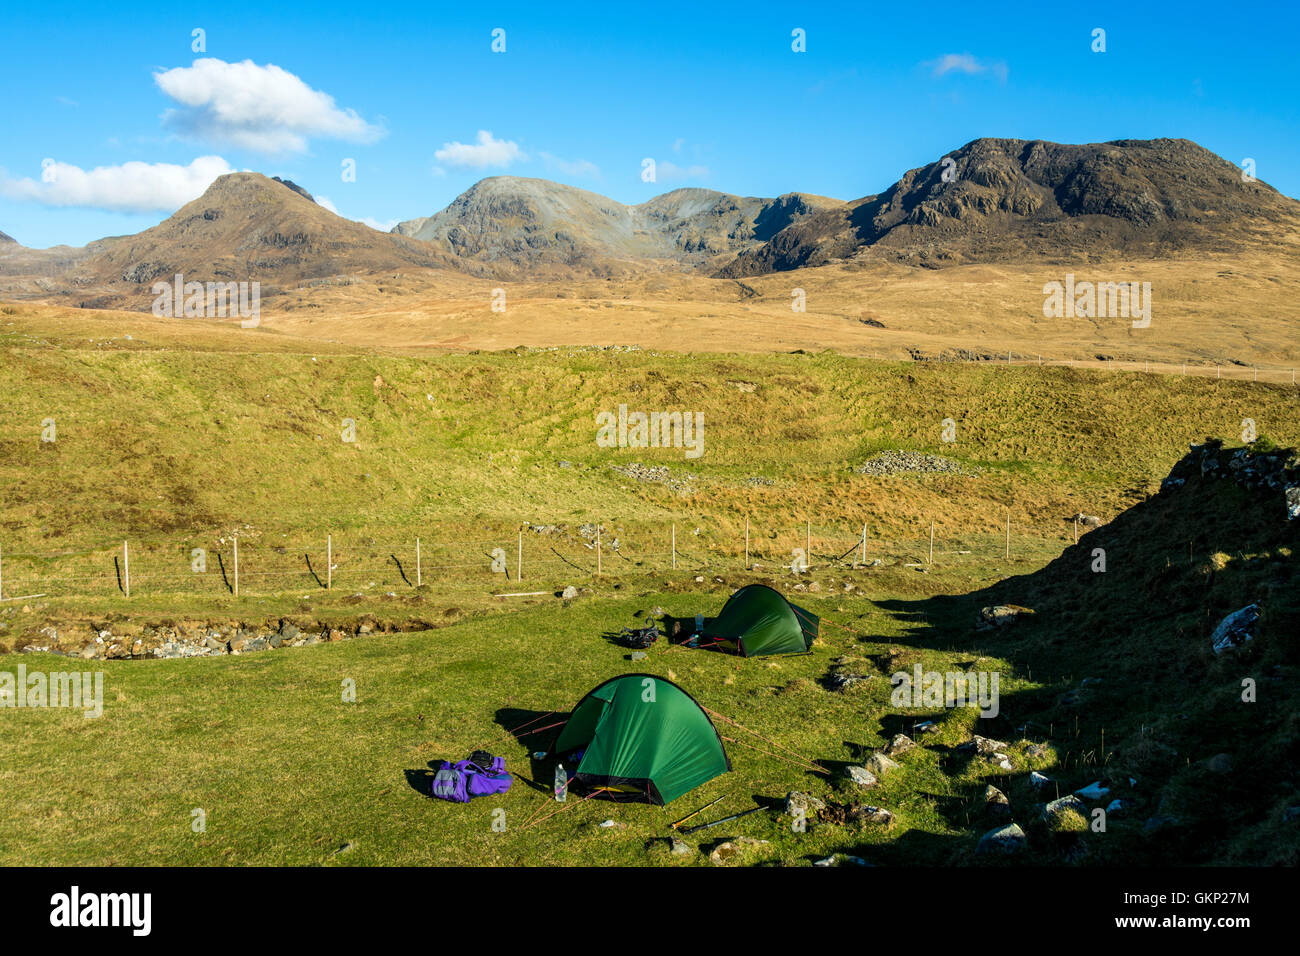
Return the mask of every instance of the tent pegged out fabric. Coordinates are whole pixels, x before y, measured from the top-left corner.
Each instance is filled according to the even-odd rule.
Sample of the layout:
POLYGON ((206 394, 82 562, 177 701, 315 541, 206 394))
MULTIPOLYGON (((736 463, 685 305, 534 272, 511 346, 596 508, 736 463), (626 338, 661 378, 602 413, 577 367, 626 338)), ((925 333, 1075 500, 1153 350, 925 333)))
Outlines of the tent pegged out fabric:
POLYGON ((604 788, 614 792, 632 793, 652 803, 662 805, 732 769, 721 740, 707 714, 691 696, 668 679, 646 674, 628 674, 610 679, 591 691, 577 704, 556 737, 551 751, 561 755, 586 748, 575 772, 575 782, 590 789, 604 788))
POLYGON ((793 604, 775 589, 761 584, 751 584, 736 591, 728 600, 717 617, 706 624, 703 637, 730 647, 745 657, 805 653, 810 649, 818 634, 820 618, 793 604))

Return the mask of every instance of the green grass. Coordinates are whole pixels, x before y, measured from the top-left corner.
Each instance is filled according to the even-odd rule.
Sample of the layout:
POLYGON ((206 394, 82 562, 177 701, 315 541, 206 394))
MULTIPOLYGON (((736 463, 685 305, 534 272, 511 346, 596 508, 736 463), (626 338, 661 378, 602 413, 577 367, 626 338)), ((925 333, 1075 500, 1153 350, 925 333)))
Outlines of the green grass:
POLYGON ((965 862, 990 822, 979 809, 985 782, 1003 788, 1034 843, 1025 861, 1296 863, 1297 825, 1285 818, 1297 781, 1295 534, 1274 499, 1192 481, 1183 493, 1148 497, 1191 440, 1236 435, 1247 417, 1276 445, 1300 444, 1295 387, 1053 368, 883 363, 823 355, 725 356, 563 350, 412 358, 267 339, 275 353, 213 342, 86 344, 15 314, 0 343, 0 531, 6 596, 46 591, 46 598, 0 604, 0 650, 24 646, 41 625, 130 627, 170 620, 333 622, 368 616, 417 631, 229 658, 91 662, 38 654, 0 658, 0 670, 89 668, 106 672, 105 715, 6 709, 0 745, 0 863, 398 864, 451 863, 668 864, 665 823, 726 792, 718 817, 798 788, 832 800, 876 803, 897 814, 890 829, 825 824, 799 835, 773 813, 704 833, 702 849, 742 833, 771 842, 745 850, 744 863, 800 862, 843 851, 889 865, 965 862), (879 789, 848 795, 835 782, 732 743, 733 771, 666 809, 586 800, 533 827, 523 823, 547 802, 548 765, 533 790, 526 746, 505 733, 518 715, 566 709, 603 678, 632 669, 670 675, 706 705, 836 772, 927 716, 944 723, 879 789), (795 580, 778 568, 803 541, 812 521, 815 592, 796 598, 828 620, 812 656, 754 661, 658 646, 636 665, 603 636, 655 604, 677 613, 715 612, 735 586, 767 577, 788 593, 795 580), (977 724, 973 712, 901 712, 889 704, 888 674, 918 662, 930 670, 983 669, 1001 672, 1002 714, 977 724), (619 405, 704 412, 706 455, 597 448, 593 415, 619 405), (1139 805, 1104 834, 1045 831, 1025 777, 1034 768, 1058 778, 1061 794, 1107 776, 1139 805), (500 751, 521 778, 508 797, 458 807, 434 802, 417 790, 430 762, 484 746, 500 751), (851 466, 888 447, 931 451, 983 469, 977 476, 866 478, 851 466), (1217 619, 1254 600, 1267 610, 1256 646, 1219 660, 1205 650, 1217 619), (525 580, 508 582, 488 569, 491 547, 513 551, 521 524, 559 524, 556 536, 525 532, 525 580), (1033 620, 991 633, 972 629, 979 607, 1001 601, 1034 607, 1033 620), (1013 773, 951 749, 974 732, 1009 742, 1013 773), (591 521, 625 544, 598 579, 578 526, 591 521), (620 477, 610 464, 665 464, 690 492, 620 477), (876 677, 863 689, 835 695, 819 683, 837 660, 876 677), (551 591, 573 582, 592 590, 577 602, 493 597, 502 590, 551 591), (872 569, 834 564, 866 525, 872 569), (325 534, 335 535, 335 588, 323 591, 305 564, 323 573, 325 534), (233 597, 219 569, 240 535, 241 596, 233 597), (114 559, 131 539, 132 597, 119 594, 114 559), (1109 521, 1074 546, 1070 516, 1081 510, 1109 521), (424 544, 425 586, 410 587, 411 562, 416 535, 424 544), (1208 776, 1204 761, 1221 752, 1238 761, 1233 774, 1208 776), (1142 831, 1153 814, 1183 820, 1171 835, 1142 831), (1109 551, 1105 576, 1085 570, 1098 542, 1109 551), (666 535, 675 521, 683 560, 671 570, 666 535), (191 548, 209 549, 209 572, 189 572, 191 548), (1242 678, 1258 682, 1258 704, 1239 703, 1242 678), (757 572, 741 569, 745 518, 757 572), (58 442, 39 441, 43 418, 58 421, 58 442), (926 559, 930 523, 937 536, 934 566, 908 567, 926 559), (357 420, 358 443, 339 440, 343 418, 357 420), (943 418, 957 420, 957 442, 939 441, 943 418), (193 809, 207 811, 207 833, 191 832, 193 809), (1006 516, 1013 517, 1012 558, 1003 553, 1006 516), (507 811, 504 834, 490 827, 497 805, 507 811), (357 703, 341 700, 346 679, 356 680, 357 703))
MULTIPOLYGON (((124 864, 424 864, 428 863, 597 864, 668 862, 646 843, 667 834, 666 824, 723 793, 728 798, 696 822, 717 818, 796 788, 841 801, 829 779, 760 752, 775 744, 835 768, 866 756, 910 720, 890 710, 888 678, 864 659, 888 651, 907 625, 862 600, 809 602, 873 638, 868 643, 830 626, 810 657, 750 660, 656 644, 645 662, 628 663, 625 650, 601 637, 661 597, 650 594, 634 597, 609 596, 461 623, 439 631, 368 638, 329 645, 217 659, 105 663, 105 715, 88 721, 77 711, 6 710, 10 730, 0 742, 0 778, 7 808, 0 820, 0 862, 124 864), (544 749, 544 741, 517 742, 505 731, 544 711, 567 711, 587 690, 607 677, 634 669, 670 676, 712 708, 766 737, 762 740, 719 722, 720 733, 745 743, 727 744, 735 769, 667 807, 578 800, 552 820, 523 827, 550 796, 528 785, 530 749, 544 749), (411 786, 408 771, 425 787, 429 760, 461 757, 480 745, 503 754, 520 779, 508 795, 457 806, 436 802, 411 786), (833 658, 845 654, 876 675, 866 690, 837 694, 818 685, 833 658), (191 811, 207 813, 207 833, 191 832, 191 811), (506 810, 506 833, 492 831, 492 810, 506 810), (357 702, 342 702, 346 679, 356 681, 357 702), (603 831, 596 824, 612 817, 628 828, 603 831)), ((970 849, 975 827, 967 827, 961 805, 983 776, 971 768, 952 776, 940 769, 937 751, 913 751, 881 788, 852 797, 892 808, 898 818, 890 829, 819 825, 800 835, 774 812, 704 833, 689 842, 708 848, 728 835, 749 835, 772 842, 751 852, 752 860, 793 862, 869 846, 887 862, 937 862, 970 849), (923 855, 908 848, 920 833, 932 839, 923 855)), ((714 585, 712 593, 664 598, 669 612, 715 611, 727 589, 714 585)), ((968 737, 975 713, 955 710, 926 742, 956 743, 968 737)), ((963 655, 928 650, 907 658, 944 670, 963 655)), ((72 662, 46 655, 23 655, 28 670, 65 670, 72 662)), ((1021 682, 1004 680, 1003 693, 1015 693, 1021 682)))

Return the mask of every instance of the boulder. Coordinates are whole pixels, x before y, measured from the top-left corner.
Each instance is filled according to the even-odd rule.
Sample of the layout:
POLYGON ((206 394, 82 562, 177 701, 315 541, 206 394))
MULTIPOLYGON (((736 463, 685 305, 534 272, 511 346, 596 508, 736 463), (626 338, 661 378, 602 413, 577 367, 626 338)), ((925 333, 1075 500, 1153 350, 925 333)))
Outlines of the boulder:
POLYGON ((853 783, 864 788, 875 787, 878 783, 877 777, 865 767, 852 765, 845 768, 844 776, 853 783))
POLYGON ((1009 819, 1011 815, 1011 808, 1010 801, 1002 791, 991 785, 987 785, 983 793, 984 807, 984 812, 991 817, 1005 819, 1009 819))
POLYGON ((799 791, 791 791, 786 795, 785 814, 795 816, 798 811, 802 811, 807 818, 826 808, 825 802, 818 798, 799 791))
POLYGON ((1254 638, 1260 614, 1259 604, 1251 604, 1226 616, 1219 624, 1211 636, 1211 643, 1215 654, 1240 647, 1254 638))
POLYGON ((1108 795, 1110 791, 1108 787, 1103 786, 1101 782, 1097 781, 1083 788, 1076 790, 1075 794, 1088 800, 1099 801, 1108 795))
POLYGON ((976 849, 976 855, 993 854, 1012 854, 1020 852, 1026 849, 1028 845, 1028 840, 1026 835, 1019 825, 1011 823, 986 832, 980 839, 976 849))
POLYGON ((1032 609, 1014 605, 998 605, 981 608, 976 625, 978 630, 986 630, 1016 623, 1020 619, 1035 613, 1032 609))
POLYGON ((885 749, 885 753, 895 756, 900 755, 909 751, 917 746, 915 742, 908 736, 900 733, 894 736, 889 744, 885 749))
POLYGON ((865 768, 877 777, 883 777, 895 770, 899 768, 899 764, 888 757, 881 753, 874 753, 865 763, 865 768))
POLYGON ((1043 806, 1040 816, 1047 823, 1059 823, 1067 819, 1071 813, 1076 814, 1086 820, 1088 812, 1086 804, 1075 795, 1071 794, 1051 801, 1043 806))

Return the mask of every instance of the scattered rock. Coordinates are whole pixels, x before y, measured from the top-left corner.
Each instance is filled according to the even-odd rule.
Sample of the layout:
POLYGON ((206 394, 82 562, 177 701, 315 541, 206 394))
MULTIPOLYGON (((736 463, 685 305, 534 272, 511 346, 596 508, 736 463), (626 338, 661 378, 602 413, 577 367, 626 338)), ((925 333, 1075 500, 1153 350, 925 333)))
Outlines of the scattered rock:
POLYGON ((1015 605, 998 605, 981 608, 976 626, 978 630, 986 630, 1015 623, 1023 617, 1029 616, 1035 613, 1032 609, 1015 605))
POLYGON ((1011 808, 1010 801, 1002 791, 991 785, 987 785, 983 795, 985 813, 993 818, 1009 819, 1011 815, 1011 808))
POLYGON ((1075 794, 1089 800, 1098 801, 1107 796, 1110 792, 1108 787, 1103 786, 1101 782, 1097 781, 1083 788, 1076 790, 1075 794))
POLYGON ((1088 810, 1087 805, 1075 795, 1072 794, 1053 800, 1045 804, 1041 812, 1041 818, 1048 823, 1060 823, 1065 821, 1074 813, 1086 821, 1088 810))
POLYGON ((900 733, 894 736, 889 745, 885 748, 885 753, 895 756, 905 753, 913 749, 917 746, 915 742, 905 734, 900 733))
POLYGON ((845 768, 844 775, 853 783, 864 788, 875 787, 878 783, 877 777, 865 767, 861 766, 852 765, 845 768))
POLYGON ((571 600, 577 598, 579 594, 578 587, 571 585, 565 587, 561 594, 561 598, 565 600, 571 600))
POLYGON ((740 851, 736 844, 729 842, 724 842, 716 847, 710 854, 709 858, 712 865, 723 865, 732 861, 739 855, 740 851))
POLYGON ((1039 790, 1045 789, 1053 784, 1052 779, 1037 771, 1031 771, 1028 778, 1030 786, 1039 790))
POLYGON ((682 856, 691 855, 693 851, 690 846, 681 840, 675 837, 669 837, 670 854, 677 856, 682 856))
POLYGON ((858 673, 838 671, 828 675, 825 681, 825 685, 829 690, 839 693, 844 693, 854 686, 864 684, 875 675, 865 675, 858 673))
POLYGON ((1260 616, 1260 608, 1258 604, 1251 604, 1225 617, 1219 624, 1211 636, 1211 644, 1216 654, 1239 647, 1253 639, 1256 632, 1256 626, 1260 616))
POLYGON ((874 753, 865 763, 865 768, 877 777, 882 777, 899 768, 899 764, 882 753, 874 753))
POLYGON ((806 818, 812 816, 826 808, 826 803, 821 799, 799 791, 790 791, 786 797, 784 814, 795 817, 800 810, 806 818))
POLYGON ((1026 835, 1019 825, 1012 823, 986 832, 980 839, 975 851, 977 855, 990 854, 1012 854, 1020 852, 1027 848, 1028 842, 1026 835))

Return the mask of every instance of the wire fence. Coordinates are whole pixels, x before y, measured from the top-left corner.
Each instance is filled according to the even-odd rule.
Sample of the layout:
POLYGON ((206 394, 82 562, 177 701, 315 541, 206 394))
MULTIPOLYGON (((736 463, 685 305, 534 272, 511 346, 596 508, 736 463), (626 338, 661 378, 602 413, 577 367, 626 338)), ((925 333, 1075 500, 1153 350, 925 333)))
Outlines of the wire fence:
POLYGON ((1077 538, 1080 529, 1053 535, 1016 527, 1008 518, 1001 528, 937 529, 913 538, 878 539, 867 532, 807 523, 801 528, 760 529, 747 526, 744 533, 708 531, 677 523, 631 530, 590 524, 580 526, 529 525, 480 539, 429 540, 419 535, 379 539, 364 533, 323 533, 309 540, 256 533, 215 538, 209 547, 192 540, 126 539, 114 545, 46 552, 6 551, 0 541, 0 603, 40 597, 182 596, 231 597, 332 591, 361 592, 379 590, 396 594, 425 586, 457 584, 496 594, 530 582, 547 585, 591 578, 747 571, 794 575, 811 571, 896 568, 928 569, 948 565, 997 567, 1009 560, 1050 555, 1077 538))
POLYGON ((1037 354, 1029 354, 1009 351, 1003 356, 992 356, 982 359, 960 359, 961 364, 981 364, 999 366, 1046 366, 1186 376, 1270 384, 1297 385, 1296 367, 1248 365, 1236 362, 1222 363, 1209 363, 1200 361, 1182 362, 1166 360, 1130 359, 1118 360, 1107 358, 1087 359, 1063 359, 1037 354))

